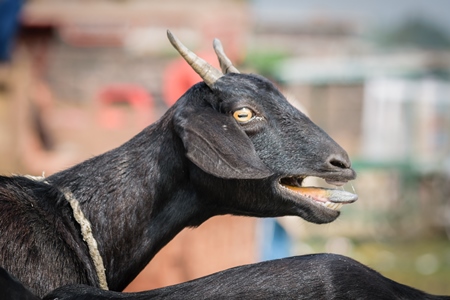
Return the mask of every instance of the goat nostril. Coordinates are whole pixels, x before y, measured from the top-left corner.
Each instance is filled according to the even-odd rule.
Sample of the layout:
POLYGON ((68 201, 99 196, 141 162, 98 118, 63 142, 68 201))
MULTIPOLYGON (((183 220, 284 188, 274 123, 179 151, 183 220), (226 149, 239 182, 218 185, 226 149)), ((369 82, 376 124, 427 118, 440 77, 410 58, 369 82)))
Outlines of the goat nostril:
POLYGON ((341 162, 336 160, 333 160, 329 163, 332 163, 330 164, 339 168, 346 168, 346 164, 345 166, 344 163, 341 162))
POLYGON ((333 156, 331 157, 330 157, 328 161, 330 165, 331 165, 340 169, 346 169, 351 167, 349 160, 344 158, 333 156))

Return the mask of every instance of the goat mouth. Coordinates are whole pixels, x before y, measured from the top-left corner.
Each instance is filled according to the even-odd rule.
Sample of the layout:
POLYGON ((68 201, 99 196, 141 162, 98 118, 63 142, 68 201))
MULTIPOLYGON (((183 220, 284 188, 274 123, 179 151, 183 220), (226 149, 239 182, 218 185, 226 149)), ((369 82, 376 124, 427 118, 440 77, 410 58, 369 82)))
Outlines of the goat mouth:
MULTIPOLYGON (((309 186, 303 186, 303 182, 306 177, 302 176, 295 177, 295 176, 281 178, 279 181, 279 185, 285 190, 303 200, 309 201, 327 209, 339 212, 343 205, 352 203, 359 199, 357 195, 344 190, 332 188, 309 186)), ((336 186, 343 186, 347 181, 343 181, 332 179, 328 179, 324 178, 328 184, 336 186)))

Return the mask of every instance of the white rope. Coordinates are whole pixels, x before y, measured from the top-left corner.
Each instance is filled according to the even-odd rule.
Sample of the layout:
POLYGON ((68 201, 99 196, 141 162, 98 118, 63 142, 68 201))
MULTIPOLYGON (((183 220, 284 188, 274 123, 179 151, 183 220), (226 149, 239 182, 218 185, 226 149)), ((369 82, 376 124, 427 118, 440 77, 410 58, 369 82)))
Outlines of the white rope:
POLYGON ((104 266, 103 261, 98 249, 98 245, 93 235, 91 225, 88 219, 84 215, 82 211, 78 202, 70 191, 64 190, 64 195, 66 199, 70 204, 72 208, 74 217, 80 226, 83 239, 86 243, 88 247, 90 255, 94 263, 94 266, 99 279, 99 283, 100 287, 104 290, 108 290, 108 286, 106 276, 106 271, 104 266))
MULTIPOLYGON (((64 188, 63 193, 65 198, 69 203, 73 211, 73 215, 76 221, 80 226, 83 239, 87 245, 89 250, 89 253, 94 263, 94 265, 99 281, 100 288, 104 290, 109 290, 106 277, 106 270, 104 266, 102 258, 98 249, 98 245, 96 240, 93 235, 91 225, 88 219, 84 215, 81 209, 78 201, 70 191, 64 188)), ((43 173, 42 176, 37 176, 25 175, 24 177, 28 178, 32 180, 43 182, 48 184, 43 173)))

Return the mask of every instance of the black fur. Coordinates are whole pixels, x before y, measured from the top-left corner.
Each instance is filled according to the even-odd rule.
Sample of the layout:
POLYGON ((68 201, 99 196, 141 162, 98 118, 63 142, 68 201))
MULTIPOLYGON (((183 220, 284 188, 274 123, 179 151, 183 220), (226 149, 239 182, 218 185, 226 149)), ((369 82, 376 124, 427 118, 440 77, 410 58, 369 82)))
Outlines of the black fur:
POLYGON ((158 121, 121 146, 47 178, 44 183, 22 177, 0 177, 0 264, 40 297, 59 286, 70 284, 85 284, 98 287, 98 279, 86 246, 81 237, 79 227, 61 190, 68 189, 80 203, 83 212, 90 221, 105 265, 110 290, 122 291, 161 248, 186 226, 197 226, 214 215, 229 214, 265 217, 296 215, 312 222, 321 223, 332 222, 340 213, 281 191, 278 183, 281 177, 314 175, 333 180, 349 180, 355 177, 347 155, 334 141, 304 115, 289 104, 273 84, 258 75, 228 74, 220 78, 211 89, 202 82, 194 86, 158 121), (258 116, 245 124, 240 124, 233 119, 232 112, 240 107, 250 107, 258 116))
POLYGON ((76 300, 109 299, 113 300, 126 299, 140 300, 149 299, 262 299, 290 299, 313 300, 413 300, 450 299, 446 296, 434 296, 390 280, 371 269, 348 257, 332 254, 317 254, 293 257, 236 267, 185 283, 145 292, 127 294, 104 291, 100 289, 86 286, 73 286, 63 287, 49 294, 45 300, 76 300))
MULTIPOLYGON (((449 296, 434 296, 395 282, 383 276, 371 269, 347 257, 333 254, 314 254, 287 258, 237 267, 184 283, 144 292, 134 293, 122 293, 102 290, 94 287, 83 285, 72 285, 59 288, 44 297, 45 300, 116 300, 127 299, 131 300, 158 299, 193 299, 197 300, 208 299, 289 299, 312 300, 430 300, 446 299, 450 300, 449 296)), ((18 286, 18 282, 10 282, 11 278, 6 273, 0 271, 0 287, 6 287, 4 295, 8 297, 12 292, 14 295, 29 294, 23 287, 18 286), (11 285, 15 285, 15 290, 9 289, 11 285)), ((8 299, 26 299, 28 298, 4 298, 8 299)))
POLYGON ((40 298, 35 295, 22 285, 22 283, 18 281, 13 277, 4 269, 0 267, 0 300, 39 300, 40 298))

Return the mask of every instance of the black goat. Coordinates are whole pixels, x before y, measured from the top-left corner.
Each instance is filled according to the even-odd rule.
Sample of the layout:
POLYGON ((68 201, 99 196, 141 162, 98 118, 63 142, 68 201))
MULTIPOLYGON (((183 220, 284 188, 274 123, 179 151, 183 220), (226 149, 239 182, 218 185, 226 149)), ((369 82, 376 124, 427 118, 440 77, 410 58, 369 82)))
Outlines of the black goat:
POLYGON ((198 279, 184 283, 150 291, 131 294, 106 291, 93 287, 77 285, 58 288, 43 299, 50 300, 79 300, 108 299, 112 300, 127 299, 139 300, 150 299, 263 299, 283 299, 328 300, 336 299, 349 300, 391 300, 400 299, 407 300, 418 299, 422 300, 441 299, 450 299, 448 296, 433 296, 413 288, 400 284, 385 277, 373 270, 348 257, 332 254, 316 254, 292 257, 237 267, 223 271, 198 279))
POLYGON ((204 81, 190 88, 161 119, 144 130, 122 146, 46 178, 38 180, 20 176, 0 178, 0 264, 39 297, 60 286, 77 283, 106 288, 106 282, 111 290, 120 291, 130 283, 160 249, 185 227, 197 226, 214 215, 230 214, 263 217, 297 215, 310 222, 325 223, 335 220, 342 205, 356 200, 357 196, 342 190, 300 187, 304 178, 311 175, 323 178, 328 182, 338 185, 355 178, 347 153, 307 117, 290 105, 276 87, 266 79, 257 75, 239 74, 223 53, 220 44, 216 41, 215 46, 224 74, 213 68, 187 49, 168 33, 170 41, 204 81))
MULTIPOLYGON (((134 293, 124 293, 108 291, 85 285, 70 285, 59 288, 45 296, 44 300, 101 300, 105 299, 114 300, 127 299, 131 300, 158 299, 193 299, 197 300, 206 299, 282 299, 327 300, 339 299, 346 300, 410 300, 414 299, 427 300, 435 299, 450 300, 449 296, 434 296, 398 283, 383 276, 371 269, 347 257, 333 254, 314 254, 287 258, 237 267, 184 283, 144 292, 134 293)), ((10 277, 4 272, 0 272, 0 287, 7 287, 12 285, 10 277)), ((8 289, 6 293, 1 293, 10 299, 26 299, 24 298, 13 298, 12 295, 20 296, 19 292, 10 295, 8 289)), ((19 290, 25 295, 29 293, 23 287, 19 290)))

